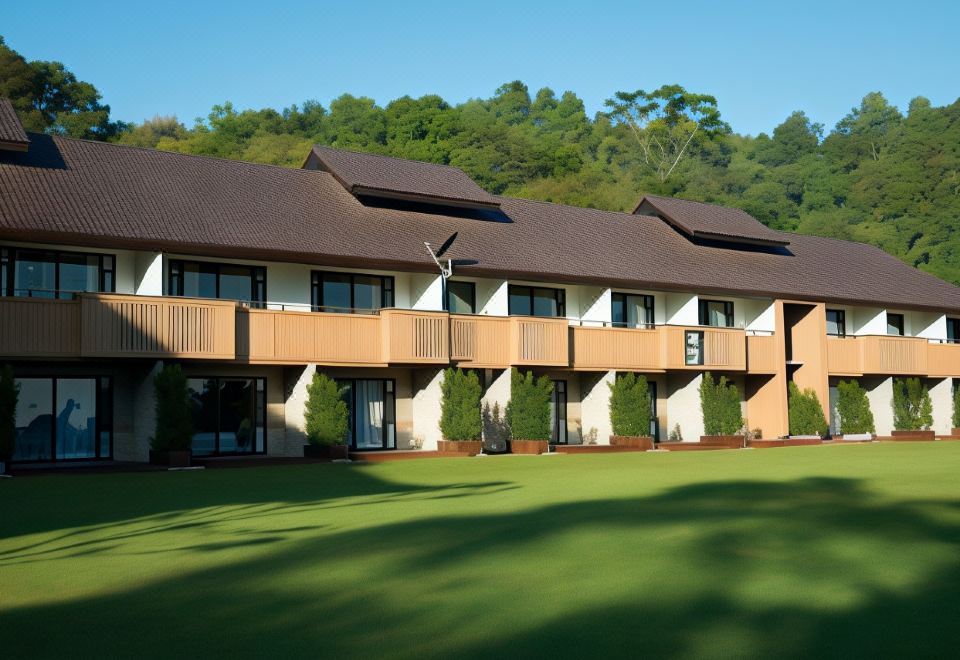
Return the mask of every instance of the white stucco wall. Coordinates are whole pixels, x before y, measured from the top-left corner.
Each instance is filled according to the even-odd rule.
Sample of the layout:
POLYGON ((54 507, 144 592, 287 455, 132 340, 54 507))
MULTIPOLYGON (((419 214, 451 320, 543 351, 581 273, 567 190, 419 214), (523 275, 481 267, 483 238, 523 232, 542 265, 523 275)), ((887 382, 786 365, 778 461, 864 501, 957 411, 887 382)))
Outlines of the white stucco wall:
POLYGON ((123 292, 128 293, 136 293, 137 295, 160 296, 164 294, 165 283, 162 252, 138 252, 131 255, 132 269, 131 281, 129 286, 126 281, 126 270, 122 276, 118 272, 118 293, 122 282, 124 287, 123 292))
POLYGON ((893 417, 892 402, 893 394, 893 377, 866 377, 859 380, 861 384, 867 391, 867 395, 871 411, 873 415, 877 434, 882 436, 889 435, 893 429, 893 417))
POLYGON ((666 323, 673 325, 697 325, 699 321, 698 297, 696 295, 684 293, 669 293, 665 295, 666 323))
POLYGON ((611 289, 607 288, 581 286, 581 319, 585 325, 590 326, 608 324, 612 321, 611 294, 611 289))
POLYGON ((914 336, 923 337, 929 339, 939 340, 946 339, 946 315, 942 314, 925 312, 912 312, 907 322, 910 326, 914 336))
POLYGON ((699 388, 702 381, 702 374, 685 372, 667 375, 667 424, 664 432, 666 436, 678 423, 685 441, 698 441, 704 432, 703 420, 699 396, 699 388))
POLYGON ((413 369, 412 392, 412 412, 413 434, 414 438, 423 438, 422 450, 437 450, 437 440, 442 439, 439 423, 441 414, 441 387, 443 380, 443 369, 413 369))
MULTIPOLYGON (((846 329, 848 334, 860 335, 887 335, 886 316, 886 310, 875 308, 857 307, 855 308, 843 308, 847 310, 846 319, 847 327, 846 329)), ((835 308, 831 305, 831 309, 835 308)))
POLYGON ((610 388, 616 378, 616 370, 603 372, 583 372, 580 377, 581 404, 580 409, 582 430, 585 442, 591 428, 597 428, 597 445, 609 445, 609 438, 612 433, 609 412, 610 388))
POLYGON ((949 435, 952 428, 952 379, 948 378, 941 379, 930 379, 926 381, 932 402, 934 423, 932 427, 939 435, 949 435))

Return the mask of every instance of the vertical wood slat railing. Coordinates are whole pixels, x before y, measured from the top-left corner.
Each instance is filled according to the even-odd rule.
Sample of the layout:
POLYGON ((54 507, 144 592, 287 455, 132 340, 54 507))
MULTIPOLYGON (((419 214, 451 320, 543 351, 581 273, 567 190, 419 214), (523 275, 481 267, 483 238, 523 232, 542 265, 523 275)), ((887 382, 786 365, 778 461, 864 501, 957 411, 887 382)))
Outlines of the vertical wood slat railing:
POLYGON ((722 328, 702 326, 662 326, 657 329, 662 333, 661 343, 662 351, 662 366, 666 369, 693 370, 703 370, 714 368, 735 371, 746 371, 746 336, 744 330, 735 328, 722 328), (686 332, 703 332, 703 364, 693 365, 686 364, 685 355, 686 332))
POLYGON ((878 336, 866 336, 859 339, 864 343, 862 349, 864 373, 869 373, 899 375, 925 375, 928 369, 927 364, 929 342, 925 339, 912 337, 878 336))
POLYGON ((510 364, 521 366, 569 366, 569 322, 564 318, 528 317, 511 316, 510 320, 511 334, 510 340, 511 352, 510 364))
POLYGON ((81 346, 81 311, 79 301, 34 298, 0 297, 0 356, 35 358, 79 357, 81 346))
POLYGON ((577 326, 572 328, 573 342, 573 351, 572 360, 575 368, 584 369, 661 370, 660 333, 655 329, 637 329, 577 326))
POLYGON ((828 336, 827 341, 827 353, 828 373, 843 375, 860 375, 864 374, 862 357, 863 345, 859 337, 842 337, 828 336))
POLYGON ((776 351, 776 337, 772 335, 748 335, 746 339, 747 357, 747 373, 770 374, 776 373, 778 362, 776 351))
POLYGON ((237 358, 242 361, 257 363, 299 364, 308 363, 331 365, 381 365, 385 363, 382 356, 381 321, 377 315, 327 313, 247 309, 236 309, 237 358))
POLYGON ((426 312, 413 310, 383 309, 380 314, 384 361, 389 363, 434 364, 447 364, 450 360, 449 329, 449 314, 442 312, 426 312))
POLYGON ((511 323, 509 317, 501 317, 478 315, 451 315, 451 359, 466 367, 491 368, 505 368, 510 366, 510 331, 511 323))

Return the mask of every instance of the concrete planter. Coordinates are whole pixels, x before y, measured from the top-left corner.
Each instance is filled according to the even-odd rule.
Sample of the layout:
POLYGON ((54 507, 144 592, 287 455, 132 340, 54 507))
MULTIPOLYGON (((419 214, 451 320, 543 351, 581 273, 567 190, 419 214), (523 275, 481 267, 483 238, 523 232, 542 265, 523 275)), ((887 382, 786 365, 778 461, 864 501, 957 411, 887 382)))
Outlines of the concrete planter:
POLYGON ((348 458, 349 449, 345 444, 329 445, 324 445, 306 444, 303 446, 305 458, 317 458, 335 460, 348 458))
POLYGON ((871 441, 874 439, 874 435, 870 433, 861 433, 859 434, 840 434, 832 436, 833 441, 834 440, 852 442, 860 442, 871 441))
POLYGON ((730 448, 743 448, 745 444, 745 440, 743 436, 739 435, 713 435, 711 436, 700 436, 700 444, 704 445, 719 446, 730 448))
POLYGON ((901 441, 931 441, 935 440, 935 430, 896 430, 891 432, 891 436, 894 440, 901 441))
POLYGON ((521 440, 515 439, 510 441, 510 451, 514 454, 523 454, 536 455, 548 453, 549 449, 549 442, 545 440, 521 440))
POLYGON ((191 467, 192 451, 188 450, 150 450, 149 455, 149 463, 153 465, 160 465, 175 468, 191 467))
POLYGON ((629 448, 633 448, 641 450, 650 450, 654 448, 654 439, 650 436, 624 436, 612 435, 609 437, 610 445, 615 446, 629 448))
POLYGON ((477 440, 463 441, 439 440, 437 444, 438 452, 442 455, 475 456, 481 452, 483 445, 482 441, 477 440))

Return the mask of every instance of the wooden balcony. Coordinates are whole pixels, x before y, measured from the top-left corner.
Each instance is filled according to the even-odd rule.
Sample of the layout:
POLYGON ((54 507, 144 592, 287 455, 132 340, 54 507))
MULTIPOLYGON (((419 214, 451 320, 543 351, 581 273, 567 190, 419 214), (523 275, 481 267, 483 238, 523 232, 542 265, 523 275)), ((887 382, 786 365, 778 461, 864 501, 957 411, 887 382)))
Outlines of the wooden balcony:
POLYGON ((663 368, 671 370, 697 370, 704 371, 710 369, 729 371, 745 371, 747 366, 746 359, 746 338, 744 329, 695 326, 688 327, 678 326, 662 326, 657 329, 662 333, 661 346, 663 368), (688 332, 702 332, 702 346, 703 360, 694 362, 687 359, 686 341, 688 332))
POLYGON ((393 364, 447 364, 450 360, 449 333, 449 315, 444 312, 429 312, 395 309, 385 309, 380 311, 382 346, 382 357, 385 362, 393 364))
POLYGON ((79 358, 81 345, 81 311, 79 300, 59 300, 35 298, 0 297, 0 355, 7 357, 28 358, 79 358))
POLYGON ((552 366, 565 367, 569 366, 569 322, 564 318, 555 318, 510 316, 510 364, 516 366, 552 366))
POLYGON ((631 370, 662 371, 660 342, 662 334, 657 328, 643 329, 579 326, 573 328, 573 364, 576 369, 595 370, 631 370))
POLYGON ((746 337, 747 359, 747 372, 754 374, 773 374, 777 372, 778 364, 782 358, 778 359, 776 337, 772 335, 751 335, 746 337))
MULTIPOLYGON (((938 369, 936 361, 930 362, 931 348, 939 345, 929 343, 926 338, 887 336, 862 336, 858 337, 828 337, 828 372, 833 375, 890 375, 923 376, 930 374, 930 368, 938 369)), ((951 369, 949 362, 941 369, 951 369)), ((934 352, 934 356, 942 354, 934 352)))
POLYGON ((376 315, 323 313, 246 309, 236 309, 236 335, 237 359, 249 363, 294 364, 314 363, 335 366, 368 366, 385 364, 382 355, 381 318, 376 315))
POLYGON ((956 343, 928 343, 928 356, 927 360, 929 376, 934 377, 960 377, 960 344, 956 343))
POLYGON ((510 317, 470 315, 451 315, 451 359, 464 368, 505 368, 510 366, 511 355, 510 348, 510 317))

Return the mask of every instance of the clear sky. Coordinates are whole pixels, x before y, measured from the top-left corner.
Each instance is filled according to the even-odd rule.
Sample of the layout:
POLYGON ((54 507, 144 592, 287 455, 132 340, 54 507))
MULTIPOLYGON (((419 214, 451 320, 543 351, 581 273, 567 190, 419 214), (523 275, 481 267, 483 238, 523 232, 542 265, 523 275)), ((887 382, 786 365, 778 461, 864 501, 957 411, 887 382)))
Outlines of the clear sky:
POLYGON ((923 95, 939 106, 960 98, 960 0, 756 2, 585 1, 389 2, 290 2, 285 0, 223 3, 145 0, 110 3, 93 0, 0 0, 0 36, 29 59, 59 60, 99 88, 117 120, 140 121, 158 114, 175 115, 187 123, 228 99, 240 108, 282 107, 308 99, 328 102, 344 92, 372 97, 382 104, 398 96, 438 93, 450 102, 491 95, 501 83, 520 78, 534 91, 544 86, 578 93, 592 115, 616 90, 650 89, 677 82, 689 90, 717 95, 722 116, 740 133, 768 132, 796 108, 830 128, 868 91, 879 90, 903 110, 913 96, 923 95))

